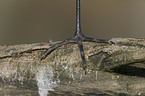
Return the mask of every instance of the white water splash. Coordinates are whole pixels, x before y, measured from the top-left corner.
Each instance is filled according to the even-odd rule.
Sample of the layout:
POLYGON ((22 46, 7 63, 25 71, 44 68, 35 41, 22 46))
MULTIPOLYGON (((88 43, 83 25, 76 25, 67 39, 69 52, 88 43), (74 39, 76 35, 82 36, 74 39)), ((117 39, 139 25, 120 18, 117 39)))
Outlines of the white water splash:
POLYGON ((53 88, 57 86, 56 81, 55 82, 53 76, 54 78, 54 76, 52 67, 48 66, 41 66, 40 68, 39 66, 38 73, 36 75, 37 84, 39 93, 40 96, 47 96, 48 95, 48 91, 54 91, 54 89, 53 88))

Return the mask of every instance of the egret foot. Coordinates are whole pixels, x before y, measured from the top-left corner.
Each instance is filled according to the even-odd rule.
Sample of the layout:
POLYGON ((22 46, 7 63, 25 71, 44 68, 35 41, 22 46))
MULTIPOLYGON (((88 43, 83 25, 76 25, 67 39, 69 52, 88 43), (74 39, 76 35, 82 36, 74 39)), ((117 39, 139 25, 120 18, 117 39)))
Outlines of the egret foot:
POLYGON ((73 43, 77 43, 80 51, 81 57, 83 64, 83 66, 82 66, 85 71, 85 75, 86 73, 86 68, 87 68, 85 56, 83 46, 82 41, 97 42, 104 43, 108 43, 108 41, 103 39, 97 39, 89 37, 85 37, 81 32, 81 34, 77 34, 73 37, 65 40, 56 44, 51 47, 49 47, 47 51, 42 55, 41 60, 45 59, 47 56, 57 48, 68 43, 75 42, 73 43))

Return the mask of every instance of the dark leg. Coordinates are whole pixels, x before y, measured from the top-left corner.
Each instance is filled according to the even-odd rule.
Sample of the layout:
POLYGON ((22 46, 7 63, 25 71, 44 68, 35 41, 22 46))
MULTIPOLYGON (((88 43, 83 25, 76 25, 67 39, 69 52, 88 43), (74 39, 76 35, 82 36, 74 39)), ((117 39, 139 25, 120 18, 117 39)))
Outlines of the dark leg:
POLYGON ((49 48, 48 49, 43 55, 42 54, 41 60, 45 59, 49 54, 57 48, 65 44, 72 42, 76 42, 78 45, 80 52, 83 63, 83 68, 85 71, 86 74, 86 66, 87 68, 86 61, 84 51, 82 41, 97 42, 104 43, 108 43, 108 41, 106 40, 101 39, 97 39, 89 37, 85 37, 81 31, 80 20, 80 0, 76 0, 76 29, 74 37, 68 39, 56 44, 49 48))

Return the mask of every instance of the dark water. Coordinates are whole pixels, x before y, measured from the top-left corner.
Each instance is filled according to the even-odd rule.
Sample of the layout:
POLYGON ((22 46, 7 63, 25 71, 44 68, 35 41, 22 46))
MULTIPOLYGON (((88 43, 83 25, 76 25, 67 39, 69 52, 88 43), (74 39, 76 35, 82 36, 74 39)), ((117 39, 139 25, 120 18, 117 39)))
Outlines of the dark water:
MULTIPOLYGON (((18 44, 27 43, 45 42, 49 42, 49 40, 57 41, 59 40, 63 40, 72 36, 73 36, 75 29, 75 0, 39 0, 35 0, 35 2, 32 0, 12 0, 4 1, 6 0, 1 0, 0 3, 1 8, 0 9, 0 45, 18 44)), ((81 16, 82 25, 81 23, 83 33, 88 36, 97 38, 108 39, 118 37, 129 37, 144 38, 145 34, 145 10, 144 12, 145 6, 145 1, 143 0, 111 0, 107 1, 97 0, 90 0, 92 1, 86 0, 87 1, 81 0, 81 16)))

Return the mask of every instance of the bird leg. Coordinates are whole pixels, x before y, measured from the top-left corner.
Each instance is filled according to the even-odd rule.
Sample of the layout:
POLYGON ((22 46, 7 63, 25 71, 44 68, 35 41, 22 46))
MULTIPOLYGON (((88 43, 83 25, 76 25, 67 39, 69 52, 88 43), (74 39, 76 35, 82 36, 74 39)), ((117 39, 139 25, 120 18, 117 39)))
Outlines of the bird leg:
POLYGON ((87 68, 85 56, 82 42, 83 41, 97 42, 104 43, 108 43, 108 41, 103 39, 97 39, 89 37, 85 37, 81 31, 80 20, 80 0, 76 0, 76 29, 74 37, 70 38, 56 44, 49 48, 48 49, 48 50, 42 55, 41 60, 45 59, 49 54, 57 48, 65 44, 73 42, 77 43, 80 51, 81 57, 83 64, 83 68, 85 71, 86 74, 86 68, 87 68))

